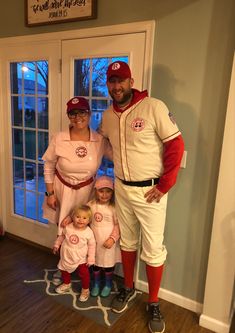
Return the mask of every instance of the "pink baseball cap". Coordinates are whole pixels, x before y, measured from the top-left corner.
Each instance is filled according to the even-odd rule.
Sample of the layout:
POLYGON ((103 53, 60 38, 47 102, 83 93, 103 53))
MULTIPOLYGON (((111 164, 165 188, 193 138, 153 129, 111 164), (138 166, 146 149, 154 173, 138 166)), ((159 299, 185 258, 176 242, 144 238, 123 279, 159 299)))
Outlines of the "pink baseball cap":
POLYGON ((102 176, 100 177, 96 180, 94 188, 95 187, 97 189, 108 188, 113 190, 114 188, 114 186, 112 178, 111 178, 107 176, 102 176))
POLYGON ((108 66, 107 75, 107 80, 108 80, 113 76, 120 77, 118 78, 124 79, 131 78, 131 71, 128 64, 122 61, 117 61, 112 63, 108 66))
POLYGON ((73 110, 86 110, 88 112, 90 111, 90 107, 88 101, 84 97, 76 96, 72 98, 67 102, 67 113, 73 110))

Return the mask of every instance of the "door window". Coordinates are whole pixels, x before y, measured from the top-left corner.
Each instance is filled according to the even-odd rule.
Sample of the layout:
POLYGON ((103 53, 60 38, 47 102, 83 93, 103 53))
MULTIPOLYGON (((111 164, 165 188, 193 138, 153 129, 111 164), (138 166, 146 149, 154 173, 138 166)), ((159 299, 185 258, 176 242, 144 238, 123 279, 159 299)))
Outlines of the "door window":
POLYGON ((44 223, 48 223, 42 216, 42 204, 44 197, 45 186, 43 176, 43 167, 42 156, 48 145, 48 61, 42 60, 33 62, 14 62, 10 64, 11 102, 11 118, 12 142, 13 187, 14 205, 13 210, 15 214, 44 223))

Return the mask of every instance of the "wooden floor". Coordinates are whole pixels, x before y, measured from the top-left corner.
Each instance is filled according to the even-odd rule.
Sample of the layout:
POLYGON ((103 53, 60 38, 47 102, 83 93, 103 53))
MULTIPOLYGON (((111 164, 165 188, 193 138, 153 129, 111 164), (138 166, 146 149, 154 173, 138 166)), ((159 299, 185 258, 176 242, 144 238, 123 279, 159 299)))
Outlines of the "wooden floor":
MULTIPOLYGON (((145 311, 146 294, 143 295, 141 301, 126 312, 119 321, 114 324, 111 329, 105 328, 86 318, 74 311, 69 309, 54 301, 53 298, 47 297, 33 291, 21 282, 25 279, 29 279, 39 270, 49 267, 55 267, 59 258, 41 249, 14 239, 5 236, 0 242, 0 253, 1 255, 0 266, 0 333, 100 333, 148 333, 147 322, 145 311)), ((201 328, 198 324, 198 316, 194 313, 163 300, 161 302, 161 309, 165 317, 166 325, 166 333, 210 333, 211 331, 201 328)))

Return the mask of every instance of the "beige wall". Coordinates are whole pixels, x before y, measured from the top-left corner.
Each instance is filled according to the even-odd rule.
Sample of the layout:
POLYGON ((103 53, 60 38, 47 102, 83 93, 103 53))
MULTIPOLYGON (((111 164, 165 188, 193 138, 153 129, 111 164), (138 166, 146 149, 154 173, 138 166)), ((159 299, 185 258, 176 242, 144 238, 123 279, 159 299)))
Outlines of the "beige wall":
POLYGON ((24 24, 24 1, 12 0, 3 4, 0 14, 0 38, 5 37, 101 26, 154 19, 156 23, 156 29, 153 67, 152 96, 163 99, 172 111, 183 134, 188 157, 186 169, 182 169, 180 173, 177 186, 170 192, 169 199, 165 240, 169 252, 162 287, 198 302, 203 302, 203 298, 211 231, 212 227, 218 173, 230 77, 235 40, 235 0, 145 0, 121 0, 117 1, 103 0, 98 0, 98 18, 93 20, 59 24, 48 26, 28 28, 24 24))

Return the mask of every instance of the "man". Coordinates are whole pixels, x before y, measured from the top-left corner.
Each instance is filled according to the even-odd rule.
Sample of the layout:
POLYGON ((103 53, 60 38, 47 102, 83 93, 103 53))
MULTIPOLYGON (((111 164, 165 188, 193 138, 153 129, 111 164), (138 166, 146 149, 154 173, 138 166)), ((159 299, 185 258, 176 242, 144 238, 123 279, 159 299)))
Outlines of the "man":
POLYGON ((100 132, 109 139, 113 148, 114 159, 116 208, 121 232, 121 238, 120 242, 121 248, 124 278, 124 287, 117 296, 113 299, 111 307, 114 312, 120 313, 126 310, 128 306, 128 302, 136 296, 133 280, 137 252, 139 245, 139 235, 141 230, 141 258, 146 264, 146 273, 148 282, 149 294, 147 309, 150 318, 149 323, 150 332, 159 333, 165 331, 165 324, 160 310, 158 296, 163 270, 163 266, 167 252, 163 243, 163 239, 167 200, 167 193, 176 181, 184 149, 184 143, 180 132, 172 116, 163 102, 154 98, 148 97, 147 91, 139 91, 133 88, 134 83, 129 66, 125 62, 117 61, 109 65, 107 72, 107 85, 109 93, 113 100, 113 105, 104 112, 100 132))

